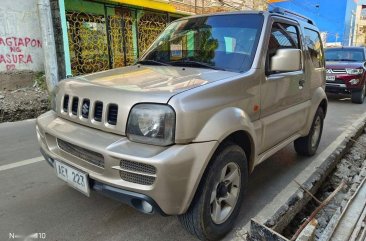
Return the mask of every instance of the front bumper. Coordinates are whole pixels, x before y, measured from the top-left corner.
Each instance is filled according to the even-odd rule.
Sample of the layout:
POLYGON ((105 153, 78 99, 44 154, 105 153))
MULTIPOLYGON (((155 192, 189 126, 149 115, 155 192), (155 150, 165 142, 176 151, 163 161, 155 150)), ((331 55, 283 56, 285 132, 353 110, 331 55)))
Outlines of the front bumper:
POLYGON ((350 92, 350 91, 345 84, 333 83, 329 83, 327 82, 326 84, 325 91, 329 93, 344 94, 349 94, 350 92))
POLYGON ((364 80, 363 82, 363 77, 361 75, 357 75, 337 74, 327 74, 327 78, 329 76, 334 76, 336 80, 332 81, 326 81, 326 92, 332 93, 349 94, 354 90, 360 90, 363 88, 364 80), (356 84, 351 84, 352 79, 353 80, 357 80, 360 81, 356 84))
POLYGON ((206 166, 218 144, 217 141, 162 147, 130 142, 127 138, 74 123, 58 117, 55 112, 51 111, 44 114, 37 119, 37 133, 43 154, 51 160, 60 160, 88 174, 91 180, 91 187, 95 190, 101 191, 105 194, 112 196, 131 205, 136 196, 149 201, 156 211, 169 215, 183 214, 188 208, 193 197, 206 166), (157 172, 153 174, 133 171, 131 175, 147 175, 154 180, 152 184, 146 185, 139 183, 124 180, 120 176, 127 171, 120 166, 121 160, 126 160, 132 163, 153 166, 157 172), (104 166, 99 166, 74 155, 60 148, 58 144, 58 138, 80 148, 102 155, 104 160, 104 166), (124 199, 126 192, 131 198, 124 199))
MULTIPOLYGON (((151 198, 145 195, 139 193, 128 191, 111 186, 104 183, 99 182, 90 178, 89 179, 89 183, 91 189, 116 200, 129 205, 144 213, 148 213, 150 214, 154 213, 158 213, 162 215, 166 215, 160 208, 158 204, 151 198), (152 207, 151 211, 147 211, 144 207, 143 202, 147 203, 152 207)), ((54 167, 54 159, 47 155, 41 147, 40 151, 45 159, 50 165, 52 167, 54 167)))

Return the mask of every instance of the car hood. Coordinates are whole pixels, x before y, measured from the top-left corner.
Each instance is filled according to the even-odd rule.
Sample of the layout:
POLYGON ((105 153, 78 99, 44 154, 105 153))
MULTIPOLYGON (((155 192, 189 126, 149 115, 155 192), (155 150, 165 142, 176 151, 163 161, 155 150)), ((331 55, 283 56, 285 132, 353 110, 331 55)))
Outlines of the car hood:
POLYGON ((127 94, 143 96, 158 96, 162 98, 162 102, 167 102, 166 98, 169 98, 174 95, 183 91, 207 84, 214 81, 231 77, 239 74, 234 72, 222 71, 209 69, 166 66, 141 66, 135 65, 91 74, 77 77, 66 80, 65 84, 66 86, 95 88, 99 90, 109 90, 114 89, 127 94))
POLYGON ((341 62, 331 61, 327 61, 326 64, 326 68, 334 69, 338 69, 355 68, 360 68, 364 67, 364 62, 341 62))
POLYGON ((139 103, 167 103, 171 97, 181 92, 220 80, 239 75, 239 73, 209 69, 166 66, 131 66, 110 70, 72 78, 61 81, 58 87, 56 98, 57 112, 60 117, 89 126, 118 134, 124 134, 125 129, 129 113, 132 107, 139 103), (109 106, 112 104, 118 105, 118 113, 116 126, 108 125, 109 106), (103 106, 103 114, 101 123, 97 123, 94 118, 95 114, 94 106, 98 102, 102 102, 103 106), (88 118, 84 119, 81 114, 84 107, 84 100, 88 100, 90 103, 88 118), (69 95, 68 110, 64 110, 65 95, 69 95), (73 114, 71 108, 77 107, 77 115, 73 114))

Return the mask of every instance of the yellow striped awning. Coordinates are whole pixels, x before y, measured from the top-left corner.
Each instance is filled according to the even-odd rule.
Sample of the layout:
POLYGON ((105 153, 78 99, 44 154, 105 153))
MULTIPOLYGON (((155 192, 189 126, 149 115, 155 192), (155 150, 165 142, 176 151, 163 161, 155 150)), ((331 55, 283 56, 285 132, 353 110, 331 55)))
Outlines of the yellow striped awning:
POLYGON ((153 9, 162 11, 167 12, 175 13, 176 11, 175 7, 171 4, 167 2, 158 1, 150 0, 110 0, 110 2, 115 2, 123 4, 127 4, 129 5, 136 6, 140 7, 153 9))

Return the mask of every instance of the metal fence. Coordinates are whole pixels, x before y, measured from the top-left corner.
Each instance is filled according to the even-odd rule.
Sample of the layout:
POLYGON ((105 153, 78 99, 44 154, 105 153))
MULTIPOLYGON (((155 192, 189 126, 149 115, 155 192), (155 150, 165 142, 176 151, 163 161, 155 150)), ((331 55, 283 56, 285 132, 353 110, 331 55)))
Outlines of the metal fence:
POLYGON ((165 27, 170 20, 170 16, 165 13, 147 11, 112 5, 100 4, 100 8, 98 12, 104 12, 104 14, 100 14, 84 12, 79 12, 66 10, 71 67, 73 75, 78 75, 120 67, 132 64, 150 45, 165 27))

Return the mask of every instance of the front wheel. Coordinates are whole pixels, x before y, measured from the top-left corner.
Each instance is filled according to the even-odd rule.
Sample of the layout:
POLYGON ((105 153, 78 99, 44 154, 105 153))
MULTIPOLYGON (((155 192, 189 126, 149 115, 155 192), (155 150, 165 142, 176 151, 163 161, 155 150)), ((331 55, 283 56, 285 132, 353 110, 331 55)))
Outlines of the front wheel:
POLYGON ((220 148, 217 154, 213 156, 212 160, 207 168, 195 195, 190 207, 186 213, 178 217, 183 226, 192 234, 203 240, 218 240, 224 237, 234 226, 235 221, 239 213, 244 194, 247 187, 248 175, 247 161, 245 153, 242 148, 237 145, 229 143, 220 148))
POLYGON ((364 102, 366 91, 366 85, 364 84, 362 89, 360 90, 356 90, 352 91, 351 95, 351 99, 353 103, 362 104, 364 102))
POLYGON ((309 133, 307 136, 299 138, 294 142, 294 146, 297 153, 301 155, 308 156, 313 156, 316 152, 318 148, 320 141, 322 133, 324 121, 324 113, 322 109, 320 108, 319 107, 314 117, 312 125, 309 133))

